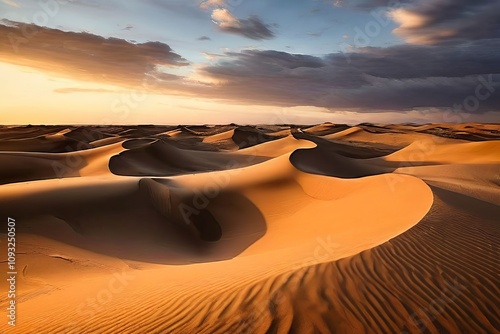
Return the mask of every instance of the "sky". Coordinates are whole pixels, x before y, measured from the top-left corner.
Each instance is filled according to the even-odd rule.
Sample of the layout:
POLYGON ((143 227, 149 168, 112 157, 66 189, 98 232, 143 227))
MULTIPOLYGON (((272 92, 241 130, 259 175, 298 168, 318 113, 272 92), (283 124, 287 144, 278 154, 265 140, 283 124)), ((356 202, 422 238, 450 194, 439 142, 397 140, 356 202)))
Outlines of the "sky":
POLYGON ((0 72, 3 84, 0 93, 0 124, 7 124, 253 124, 309 124, 325 122, 356 124, 361 123, 500 122, 500 0, 166 0, 0 0, 0 72))

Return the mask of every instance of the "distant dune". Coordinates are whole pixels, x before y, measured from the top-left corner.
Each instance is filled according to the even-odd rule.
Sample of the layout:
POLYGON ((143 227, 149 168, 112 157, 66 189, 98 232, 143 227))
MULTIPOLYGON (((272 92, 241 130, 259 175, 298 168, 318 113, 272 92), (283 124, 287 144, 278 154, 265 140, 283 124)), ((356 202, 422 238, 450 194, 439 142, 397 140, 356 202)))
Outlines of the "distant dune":
MULTIPOLYGON (((500 128, 498 124, 356 125, 326 123, 314 126, 237 126, 8 126, 0 127, 0 213, 17 221, 17 325, 11 328, 4 319, 0 323, 0 333, 402 333, 500 333, 499 249, 500 237, 500 128)), ((0 244, 5 262, 7 234, 2 230, 0 244)), ((1 293, 0 306, 8 304, 7 293, 1 293)), ((7 280, 1 280, 0 288, 7 292, 7 280)))

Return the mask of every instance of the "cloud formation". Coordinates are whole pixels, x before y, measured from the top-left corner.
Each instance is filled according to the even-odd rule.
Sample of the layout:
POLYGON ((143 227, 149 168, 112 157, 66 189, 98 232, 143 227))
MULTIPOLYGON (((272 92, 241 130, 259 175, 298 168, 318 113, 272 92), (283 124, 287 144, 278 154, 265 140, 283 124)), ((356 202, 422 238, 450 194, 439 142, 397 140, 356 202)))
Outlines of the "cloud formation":
POLYGON ((231 13, 231 12, 227 7, 227 3, 223 0, 205 0, 200 4, 200 8, 205 10, 212 9, 211 19, 218 26, 220 31, 238 35, 255 40, 262 40, 274 38, 275 36, 269 25, 262 22, 262 20, 257 16, 251 16, 246 19, 239 19, 231 13))
POLYGON ((37 26, 32 24, 22 24, 8 21, 8 25, 0 24, 0 60, 10 63, 27 66, 33 66, 41 70, 60 74, 90 81, 135 85, 144 80, 145 75, 155 76, 163 74, 158 70, 158 66, 176 67, 189 65, 187 61, 171 49, 168 45, 158 42, 149 42, 137 44, 121 39, 113 38, 107 38, 83 32, 69 32, 37 26))
POLYGON ((407 40, 408 42, 418 44, 435 44, 450 41, 467 41, 472 40, 496 38, 500 37, 500 2, 496 0, 477 0, 473 1, 465 0, 442 0, 428 1, 420 0, 411 5, 396 9, 390 13, 391 16, 399 26, 394 32, 407 40))
POLYGON ((398 26, 393 32, 404 38, 407 42, 415 44, 435 44, 453 42, 461 42, 482 39, 500 38, 500 2, 496 0, 477 0, 473 1, 467 0, 400 0, 396 1, 386 0, 346 0, 341 4, 346 7, 361 10, 371 11, 375 9, 388 11, 388 15, 398 26))
MULTIPOLYGON (((77 79, 119 85, 128 87, 141 85, 145 78, 154 78, 155 84, 151 91, 158 93, 192 96, 256 105, 295 106, 312 106, 338 110, 369 112, 410 110, 422 108, 451 108, 457 104, 462 104, 471 96, 481 96, 480 102, 474 112, 500 111, 500 105, 500 39, 481 39, 459 43, 431 45, 400 45, 388 47, 373 47, 359 48, 350 54, 333 53, 322 56, 304 55, 271 50, 246 50, 221 54, 205 53, 209 63, 194 66, 195 75, 182 77, 166 73, 160 68, 185 66, 189 63, 165 44, 157 42, 138 44, 115 38, 106 38, 85 33, 66 32, 58 30, 9 22, 9 25, 0 25, 0 61, 23 65, 77 79), (33 33, 31 39, 25 36, 26 30, 33 33)), ((63 90, 58 93, 78 92, 73 89, 63 90)))
POLYGON ((224 0, 205 0, 201 2, 200 7, 202 9, 218 8, 227 6, 226 1, 224 0))
POLYGON ((127 24, 123 29, 122 27, 122 30, 126 30, 129 31, 133 29, 135 27, 131 24, 127 24))
POLYGON ((481 92, 489 96, 474 110, 479 112, 500 110, 500 94, 492 94, 500 91, 500 64, 496 56, 500 51, 500 42, 490 40, 455 46, 397 46, 386 48, 365 48, 349 55, 351 62, 347 62, 344 54, 336 53, 320 57, 290 54, 285 52, 249 50, 238 53, 228 53, 224 59, 213 65, 206 66, 202 70, 204 75, 224 83, 215 89, 224 96, 253 103, 284 105, 308 105, 336 109, 363 110, 367 112, 385 110, 409 110, 417 108, 446 108, 462 102, 482 85, 481 92), (481 55, 477 54, 477 48, 482 48, 481 55))
POLYGON ((239 35, 256 40, 270 39, 274 37, 274 33, 270 30, 268 25, 264 24, 258 16, 252 16, 247 19, 238 20, 227 9, 215 9, 212 15, 213 20, 218 26, 221 31, 239 35))
POLYGON ((17 3, 13 0, 2 0, 2 2, 12 7, 16 7, 16 8, 20 7, 18 3, 17 3))

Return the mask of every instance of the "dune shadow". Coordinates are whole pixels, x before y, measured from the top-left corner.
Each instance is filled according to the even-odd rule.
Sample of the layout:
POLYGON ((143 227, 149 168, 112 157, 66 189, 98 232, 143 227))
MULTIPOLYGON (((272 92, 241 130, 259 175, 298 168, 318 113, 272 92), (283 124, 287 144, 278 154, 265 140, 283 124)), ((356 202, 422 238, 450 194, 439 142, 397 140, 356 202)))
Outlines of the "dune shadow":
POLYGON ((248 126, 245 127, 238 127, 234 129, 234 133, 232 139, 237 146, 241 149, 252 147, 260 144, 278 139, 285 136, 280 136, 274 137, 268 134, 267 135, 264 131, 248 126))
POLYGON ((20 212, 11 212, 19 217, 18 233, 31 233, 55 240, 76 247, 119 259, 159 264, 179 265, 228 260, 237 256, 263 236, 267 229, 265 219, 257 207, 241 193, 222 190, 215 195, 164 184, 151 179, 143 179, 136 193, 106 199, 100 198, 86 198, 74 203, 62 203, 51 208, 46 208, 46 212, 32 212, 28 215, 24 215, 20 212))
POLYGON ((123 146, 126 150, 109 158, 109 169, 113 174, 123 176, 172 176, 190 173, 196 173, 225 170, 232 167, 234 163, 245 166, 265 161, 266 157, 257 157, 220 152, 198 151, 180 148, 174 145, 172 140, 164 139, 160 140, 150 139, 133 139, 125 142, 123 146))
POLYGON ((297 139, 309 140, 317 145, 316 147, 307 149, 299 149, 293 152, 290 157, 290 161, 295 167, 304 172, 321 175, 345 178, 355 178, 381 174, 383 173, 392 172, 395 168, 391 170, 382 167, 376 166, 369 162, 365 161, 365 159, 381 156, 380 152, 360 147, 354 147, 333 142, 304 133, 294 133, 293 136, 297 139))
POLYGON ((406 167, 428 166, 440 164, 436 162, 416 161, 402 163, 398 161, 385 161, 382 163, 376 159, 399 151, 399 149, 391 149, 374 146, 357 146, 352 143, 335 142, 304 133, 294 132, 293 136, 297 139, 309 140, 317 145, 313 148, 295 150, 290 157, 290 162, 298 169, 304 172, 314 174, 344 178, 356 178, 377 175, 394 172, 397 168, 406 167))

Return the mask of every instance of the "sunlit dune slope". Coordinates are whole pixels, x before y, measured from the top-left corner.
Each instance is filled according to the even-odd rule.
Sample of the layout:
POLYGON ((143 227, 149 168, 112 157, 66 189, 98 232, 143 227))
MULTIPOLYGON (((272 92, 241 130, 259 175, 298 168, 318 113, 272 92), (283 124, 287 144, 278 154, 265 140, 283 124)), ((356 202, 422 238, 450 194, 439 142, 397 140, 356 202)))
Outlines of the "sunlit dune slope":
MULTIPOLYGON (((386 125, 362 124, 352 127, 327 123, 315 126, 246 126, 36 127, 0 127, 0 213, 17 220, 17 301, 19 316, 15 329, 0 322, 0 332, 18 333, 402 333, 443 332, 494 333, 500 328, 498 290, 500 166, 498 126, 475 124, 451 125, 386 125)), ((2 248, 6 243, 6 234, 0 234, 2 248)), ((0 298, 1 306, 7 302, 5 293, 0 298)), ((2 281, 0 287, 5 291, 8 282, 2 281)))

